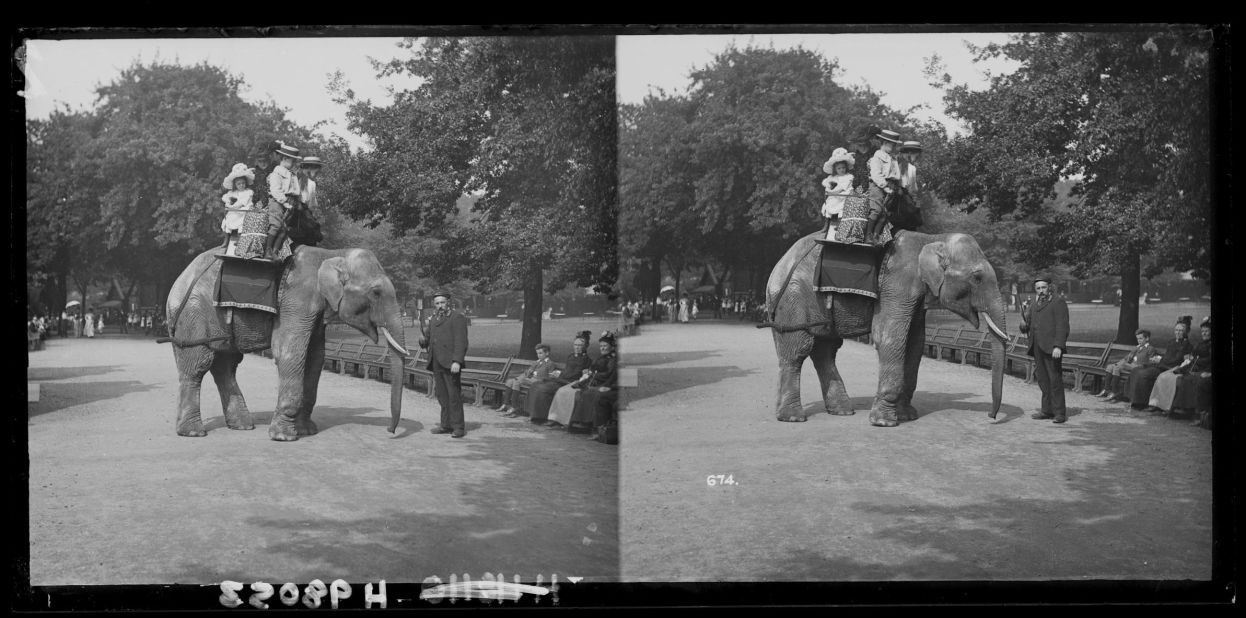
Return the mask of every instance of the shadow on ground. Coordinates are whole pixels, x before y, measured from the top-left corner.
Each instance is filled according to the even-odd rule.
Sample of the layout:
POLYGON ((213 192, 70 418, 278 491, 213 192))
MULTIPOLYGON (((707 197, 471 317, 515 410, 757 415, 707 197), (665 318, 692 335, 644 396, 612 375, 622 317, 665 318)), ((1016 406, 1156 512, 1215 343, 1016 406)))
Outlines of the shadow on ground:
POLYGON ((68 379, 88 376, 101 375, 118 371, 118 369, 110 366, 87 366, 83 367, 27 367, 27 381, 44 381, 68 379))
POLYGON ((60 410, 70 406, 84 405, 103 400, 118 398, 131 393, 147 392, 153 389, 152 385, 130 379, 125 381, 99 382, 40 382, 40 401, 27 404, 28 418, 60 410))
MULTIPOLYGON (((175 581, 211 582, 232 579, 288 577, 290 581, 303 582, 350 573, 350 581, 418 582, 433 574, 447 580, 449 573, 479 575, 487 571, 534 580, 539 573, 548 582, 553 574, 584 577, 596 581, 616 581, 619 575, 617 467, 612 459, 587 486, 581 472, 569 470, 577 465, 574 449, 558 448, 561 441, 577 438, 539 433, 537 438, 484 437, 468 443, 468 453, 456 457, 465 471, 486 466, 506 470, 496 477, 454 484, 455 493, 440 504, 435 497, 426 501, 428 513, 384 508, 384 495, 365 510, 380 514, 355 518, 300 520, 296 518, 252 517, 243 520, 246 527, 264 529, 265 546, 257 550, 295 566, 295 572, 278 574, 244 573, 194 561, 184 562, 170 577, 175 581), (453 513, 453 503, 465 505, 453 513)), ((606 448, 591 442, 586 448, 606 448)))
POLYGON ((755 374, 757 371, 745 370, 733 365, 722 366, 667 368, 644 372, 640 380, 640 385, 628 399, 633 403, 693 387, 714 384, 728 379, 739 378, 755 374))
MULTIPOLYGON (((980 395, 968 393, 934 393, 917 391, 914 396, 914 406, 917 410, 919 421, 927 415, 938 412, 976 412, 986 419, 991 407, 990 402, 970 401, 970 399, 978 399, 980 395)), ((1017 406, 1006 404, 1001 404, 997 418, 997 423, 1004 423, 1024 416, 1025 412, 1017 406)), ((855 414, 869 414, 873 404, 873 396, 849 398, 855 414)), ((804 403, 803 410, 808 417, 826 413, 824 403, 820 399, 804 403)), ((1068 412, 1070 418, 1078 413, 1077 409, 1069 407, 1068 412)))
POLYGON ((1025 499, 1003 496, 993 501, 952 506, 915 502, 908 504, 857 502, 851 508, 875 526, 837 529, 819 540, 821 549, 805 549, 767 559, 759 556, 755 571, 774 574, 766 579, 817 580, 999 580, 1093 578, 1118 579, 1205 579, 1210 577, 1211 523, 1210 466, 1157 467, 1149 445, 1155 442, 1155 433, 1145 423, 1131 424, 1087 422, 1069 427, 1071 439, 1060 442, 1065 447, 1107 450, 1106 461, 1074 467, 1037 462, 1043 474, 1061 475, 1064 488, 1076 497, 1070 500, 1025 499), (903 548, 891 555, 908 557, 895 560, 850 557, 853 535, 889 540, 903 548), (1139 553, 1139 546, 1151 548, 1145 555, 1139 553))
POLYGON ((691 362, 713 357, 722 356, 718 352, 709 350, 701 351, 671 352, 655 352, 629 353, 624 346, 620 354, 623 365, 629 367, 640 367, 670 363, 691 362))

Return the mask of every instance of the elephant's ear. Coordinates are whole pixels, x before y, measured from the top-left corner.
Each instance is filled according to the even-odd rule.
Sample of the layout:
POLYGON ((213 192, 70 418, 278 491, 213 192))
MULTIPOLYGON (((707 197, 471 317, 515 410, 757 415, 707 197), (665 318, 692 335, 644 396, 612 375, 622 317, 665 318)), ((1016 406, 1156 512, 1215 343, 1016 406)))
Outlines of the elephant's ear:
POLYGON ((330 308, 336 313, 339 309, 344 293, 344 288, 349 278, 346 268, 345 257, 333 257, 325 260, 319 268, 317 277, 320 294, 326 299, 330 308))
POLYGON ((947 269, 950 263, 947 244, 942 241, 930 243, 924 246, 919 254, 918 263, 919 275, 927 287, 930 293, 938 297, 943 284, 947 269))

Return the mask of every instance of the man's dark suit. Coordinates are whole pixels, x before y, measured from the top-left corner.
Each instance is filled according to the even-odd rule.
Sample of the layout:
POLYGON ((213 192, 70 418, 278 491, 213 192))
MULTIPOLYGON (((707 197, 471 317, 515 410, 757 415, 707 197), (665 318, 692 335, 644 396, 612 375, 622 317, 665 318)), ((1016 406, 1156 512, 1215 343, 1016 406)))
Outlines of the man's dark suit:
POLYGON ((459 363, 460 371, 465 367, 465 359, 468 343, 467 319, 458 312, 450 311, 448 316, 439 316, 435 315, 426 322, 422 330, 421 347, 427 347, 430 352, 427 368, 433 372, 434 389, 440 405, 441 413, 440 423, 442 428, 463 430, 465 426, 464 412, 461 391, 461 373, 450 373, 451 365, 455 362, 459 363))
POLYGON ((1053 349, 1058 348, 1064 353, 1069 332, 1069 316, 1067 304, 1062 297, 1054 296, 1048 301, 1037 300, 1023 316, 1024 325, 1028 324, 1029 354, 1035 358, 1035 376, 1042 392, 1040 415, 1044 417, 1053 417, 1061 421, 1066 418, 1066 412, 1062 368, 1062 359, 1052 357, 1053 349))

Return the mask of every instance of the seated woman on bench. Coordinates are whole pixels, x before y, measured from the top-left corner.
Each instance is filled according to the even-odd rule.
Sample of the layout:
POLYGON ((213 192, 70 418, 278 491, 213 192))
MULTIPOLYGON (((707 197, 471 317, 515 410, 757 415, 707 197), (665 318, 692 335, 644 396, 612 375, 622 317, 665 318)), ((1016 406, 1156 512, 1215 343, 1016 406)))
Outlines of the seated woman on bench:
POLYGON ((591 336, 589 331, 581 331, 574 339, 572 353, 567 359, 560 371, 553 371, 547 379, 530 387, 525 403, 525 408, 532 423, 539 424, 546 424, 555 399, 569 395, 574 397, 575 391, 568 386, 573 382, 580 379, 584 372, 591 366, 592 360, 587 353, 587 346, 591 336))

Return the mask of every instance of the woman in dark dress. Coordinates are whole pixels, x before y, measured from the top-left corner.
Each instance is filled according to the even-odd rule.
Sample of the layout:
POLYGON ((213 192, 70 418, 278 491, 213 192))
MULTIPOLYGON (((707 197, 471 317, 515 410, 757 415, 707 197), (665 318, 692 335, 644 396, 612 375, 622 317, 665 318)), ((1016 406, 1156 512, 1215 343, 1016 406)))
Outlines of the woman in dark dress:
POLYGON ((1156 380, 1160 374, 1181 365, 1186 355, 1192 353, 1193 347, 1188 338, 1192 317, 1184 316, 1178 320, 1174 326, 1174 341, 1168 346, 1160 360, 1155 364, 1132 371, 1125 392, 1128 397, 1132 407, 1142 408, 1148 405, 1150 394, 1156 380))
POLYGON ((573 352, 567 359, 558 373, 530 387, 524 404, 525 410, 532 423, 543 424, 547 421, 550 407, 556 392, 561 388, 580 378, 584 370, 590 367, 592 360, 586 352, 591 336, 589 330, 578 333, 573 343, 573 352))
POLYGON ((616 349, 616 339, 613 333, 607 332, 602 334, 599 343, 601 355, 592 365, 592 374, 576 401, 571 417, 570 426, 586 426, 592 428, 599 405, 608 405, 617 400, 618 377, 617 373, 618 367, 616 349))
POLYGON ((1211 324, 1209 318, 1204 320, 1200 326, 1202 340, 1194 349, 1192 353, 1194 357, 1192 363, 1182 370, 1177 382, 1176 389, 1171 406, 1173 412, 1191 411, 1193 418, 1192 425, 1210 426, 1212 349, 1211 336, 1211 324))

